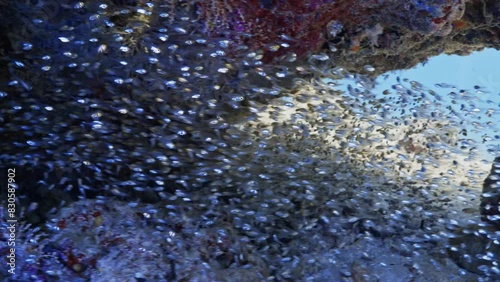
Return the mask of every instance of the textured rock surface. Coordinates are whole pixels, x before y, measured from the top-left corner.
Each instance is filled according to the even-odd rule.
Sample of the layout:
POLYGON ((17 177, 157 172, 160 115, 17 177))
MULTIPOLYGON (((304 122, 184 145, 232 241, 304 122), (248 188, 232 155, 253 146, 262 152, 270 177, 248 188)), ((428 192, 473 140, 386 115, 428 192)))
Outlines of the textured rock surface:
MULTIPOLYGON (((453 54, 465 54, 485 48, 497 48, 499 43, 497 23, 500 16, 500 7, 497 1, 487 0, 364 1, 265 1, 209 0, 211 1, 150 1, 155 5, 171 6, 170 12, 171 18, 165 20, 170 21, 175 14, 194 16, 207 35, 231 39, 233 48, 243 43, 253 50, 265 49, 264 59, 268 61, 292 53, 302 56, 311 52, 325 52, 336 65, 341 65, 352 71, 363 72, 365 64, 375 66, 377 75, 389 70, 409 68, 434 56, 442 53, 453 54)), ((29 12, 20 4, 10 4, 4 1, 0 4, 5 15, 2 25, 2 51, 11 53, 15 49, 20 49, 19 40, 21 34, 37 30, 28 28, 31 24, 19 19, 29 16, 29 12)), ((53 19, 60 18, 59 12, 78 3, 70 1, 48 1, 41 9, 39 15, 53 19), (59 5, 55 12, 53 5, 59 5)), ((114 1, 113 6, 140 5, 137 1, 114 1)), ((129 15, 116 15, 112 21, 123 22, 129 15)), ((161 19, 148 23, 153 26, 159 23, 161 19)), ((90 6, 96 2, 89 1, 84 3, 90 6)))
POLYGON ((458 266, 471 272, 487 276, 494 281, 498 281, 500 278, 500 271, 498 255, 500 251, 499 236, 497 229, 491 226, 482 224, 470 225, 456 231, 455 236, 449 240, 449 249, 448 253, 458 266))
MULTIPOLYGON (((395 14, 389 13, 379 14, 368 19, 373 19, 371 26, 379 22, 386 22, 383 33, 379 35, 377 45, 372 44, 368 41, 361 44, 360 51, 356 52, 349 51, 346 47, 345 43, 338 48, 338 63, 347 66, 350 70, 361 71, 364 65, 372 65, 377 70, 374 74, 380 74, 388 70, 407 69, 412 67, 419 63, 424 62, 429 58, 441 54, 451 54, 466 55, 485 48, 492 48, 497 49, 500 43, 498 35, 500 31, 496 23, 500 17, 500 7, 498 1, 485 0, 485 1, 472 0, 463 2, 462 6, 457 3, 452 4, 454 11, 443 18, 434 18, 415 16, 405 13, 406 9, 399 9, 393 10, 395 14), (405 24, 398 21, 406 22, 405 24)), ((356 35, 356 25, 346 31, 348 38, 356 35)))
MULTIPOLYGON (((224 205, 209 205, 210 199, 202 197, 192 202, 180 203, 179 199, 166 206, 142 204, 101 199, 76 202, 62 209, 51 218, 42 232, 30 231, 29 226, 20 230, 16 252, 18 264, 15 276, 7 276, 3 267, 0 272, 8 281, 236 281, 269 281, 298 280, 315 281, 327 279, 353 281, 474 281, 480 276, 462 271, 442 253, 447 240, 438 236, 428 237, 421 228, 418 218, 414 218, 415 224, 411 224, 409 219, 397 218, 390 214, 391 210, 408 209, 400 200, 385 198, 386 204, 370 215, 363 213, 362 209, 371 209, 369 200, 358 196, 350 197, 355 204, 342 205, 347 195, 340 195, 319 206, 304 206, 299 210, 293 205, 279 206, 274 214, 261 208, 274 202, 265 200, 271 193, 252 199, 247 196, 244 203, 231 202, 231 209, 224 205)), ((429 217, 425 228, 439 230, 438 226, 431 226, 433 219, 429 217)), ((354 183, 348 180, 337 182, 338 188, 354 183)), ((326 190, 315 192, 314 197, 325 198, 326 190)), ((406 187, 392 187, 401 191, 412 191, 406 187)), ((435 209, 437 217, 446 215, 435 209)), ((4 241, 7 235, 3 231, 0 240, 4 241)), ((378 192, 388 195, 386 188, 378 192)), ((273 193, 284 193, 277 188, 273 193)), ((468 264, 459 264, 468 269, 468 264)))
POLYGON ((484 220, 500 228, 500 157, 497 157, 494 161, 491 170, 490 174, 484 182, 483 187, 483 193, 481 199, 481 213, 484 217, 484 220))
POLYGON ((266 55, 268 59, 279 57, 288 52, 293 52, 300 56, 308 53, 321 51, 329 55, 334 64, 343 66, 354 72, 363 72, 365 64, 373 66, 377 70, 372 74, 379 74, 391 70, 409 68, 432 57, 443 53, 465 55, 484 48, 498 48, 499 41, 497 24, 500 13, 499 2, 490 0, 404 1, 244 1, 224 1, 214 0, 202 6, 202 18, 208 32, 221 34, 242 31, 252 36, 238 38, 253 48, 267 48, 266 55), (288 47, 279 46, 279 42, 284 42, 288 47), (235 8, 235 13, 225 12, 235 8), (293 40, 286 42, 287 35, 293 40), (219 21, 224 23, 220 25, 215 25, 219 21))

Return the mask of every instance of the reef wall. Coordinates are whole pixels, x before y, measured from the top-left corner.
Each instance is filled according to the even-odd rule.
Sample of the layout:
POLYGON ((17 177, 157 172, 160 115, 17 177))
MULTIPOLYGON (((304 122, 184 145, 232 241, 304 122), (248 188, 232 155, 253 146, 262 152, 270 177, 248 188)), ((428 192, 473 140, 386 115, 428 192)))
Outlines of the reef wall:
POLYGON ((485 180, 483 186, 483 192, 481 200, 481 213, 484 217, 484 220, 498 226, 500 225, 500 157, 497 157, 492 165, 491 171, 489 176, 485 180))
MULTIPOLYGON (((212 0, 210 1, 149 1, 155 5, 171 6, 171 13, 183 13, 195 17, 203 31, 213 37, 227 37, 234 45, 243 44, 254 50, 265 50, 264 61, 279 59, 285 54, 294 53, 300 57, 312 53, 325 53, 335 65, 340 65, 353 72, 365 72, 364 65, 372 65, 377 70, 372 74, 379 74, 389 70, 409 68, 441 53, 465 55, 475 50, 486 48, 497 48, 499 43, 499 31, 496 26, 500 15, 499 2, 488 0, 366 1, 261 1, 212 0)), ((22 19, 30 16, 29 5, 15 4, 4 1, 0 4, 5 15, 0 36, 4 39, 0 47, 4 54, 12 54, 13 49, 19 49, 19 40, 26 31, 26 21, 22 19)), ((52 20, 59 18, 58 13, 79 2, 54 0, 38 4, 36 14, 44 15, 52 20)), ((139 6, 145 4, 140 1, 111 1, 114 6, 139 6)), ((124 21, 128 15, 116 16, 113 20, 124 21)), ((80 2, 88 6, 93 5, 94 1, 80 2)), ((150 28, 162 21, 149 22, 150 28)))

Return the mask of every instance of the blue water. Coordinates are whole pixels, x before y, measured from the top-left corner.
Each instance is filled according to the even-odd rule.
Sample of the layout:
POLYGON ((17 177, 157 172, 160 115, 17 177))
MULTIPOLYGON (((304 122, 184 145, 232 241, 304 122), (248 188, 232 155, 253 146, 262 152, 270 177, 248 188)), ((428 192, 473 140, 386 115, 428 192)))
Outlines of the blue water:
MULTIPOLYGON (((404 115, 413 112, 424 118, 430 118, 436 115, 455 124, 461 133, 458 146, 464 146, 473 150, 475 155, 490 164, 495 156, 500 155, 500 128, 499 124, 500 116, 500 74, 497 69, 497 64, 500 60, 500 51, 488 49, 465 56, 451 55, 442 55, 431 58, 426 62, 422 63, 411 69, 388 72, 377 77, 373 86, 368 89, 375 99, 385 99, 387 118, 405 119, 404 115), (425 98, 420 100, 419 93, 423 93, 425 98)), ((340 80, 341 87, 345 92, 360 85, 351 79, 340 80)))

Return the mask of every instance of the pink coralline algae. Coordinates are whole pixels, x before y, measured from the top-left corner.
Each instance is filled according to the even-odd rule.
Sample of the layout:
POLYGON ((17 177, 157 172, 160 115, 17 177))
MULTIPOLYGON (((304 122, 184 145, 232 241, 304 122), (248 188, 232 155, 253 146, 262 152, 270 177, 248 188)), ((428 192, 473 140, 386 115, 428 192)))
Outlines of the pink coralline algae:
POLYGON ((246 1, 228 0, 210 0, 199 5, 201 18, 206 31, 211 34, 228 36, 240 43, 244 43, 252 49, 265 49, 265 56, 268 60, 276 57, 286 52, 294 52, 298 57, 320 49, 329 39, 327 27, 333 22, 339 22, 344 28, 342 33, 351 38, 336 38, 337 41, 342 40, 347 41, 351 51, 355 52, 359 51, 359 46, 365 38, 372 45, 379 45, 377 37, 384 37, 387 30, 397 30, 418 31, 423 36, 435 35, 443 36, 449 33, 455 21, 461 18, 464 12, 465 0, 380 1, 376 0, 335 1, 329 0, 307 0, 269 1, 255 0, 246 1), (274 45, 285 42, 278 49, 274 45), (375 31, 370 34, 370 30, 375 31))

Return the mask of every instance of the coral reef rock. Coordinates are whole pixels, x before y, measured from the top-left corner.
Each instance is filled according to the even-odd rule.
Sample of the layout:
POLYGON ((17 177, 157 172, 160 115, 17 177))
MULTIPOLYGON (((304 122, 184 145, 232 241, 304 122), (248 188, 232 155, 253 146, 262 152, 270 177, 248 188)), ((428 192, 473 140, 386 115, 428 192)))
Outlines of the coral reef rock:
POLYGON ((490 174, 485 180, 483 186, 481 201, 481 213, 484 217, 485 221, 489 222, 499 227, 500 227, 500 157, 497 157, 494 161, 491 170, 490 174))

